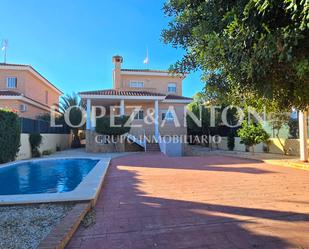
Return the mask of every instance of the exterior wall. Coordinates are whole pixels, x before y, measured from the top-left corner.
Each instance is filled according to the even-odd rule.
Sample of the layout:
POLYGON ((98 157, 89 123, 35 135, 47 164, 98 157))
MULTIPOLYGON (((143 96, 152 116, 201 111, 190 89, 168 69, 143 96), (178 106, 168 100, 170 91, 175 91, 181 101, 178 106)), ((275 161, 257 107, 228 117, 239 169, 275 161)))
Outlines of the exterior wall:
POLYGON ((165 142, 163 137, 163 141, 158 144, 160 144, 160 148, 161 152, 169 156, 182 156, 184 151, 184 144, 180 142, 177 142, 169 141, 167 138, 165 142))
POLYGON ((16 70, 8 70, 0 69, 0 90, 10 90, 15 91, 21 93, 25 93, 26 79, 26 71, 16 70), (17 87, 16 89, 8 88, 7 87, 7 77, 16 77, 17 79, 17 87))
MULTIPOLYGON (((241 151, 246 151, 246 147, 245 145, 241 143, 241 139, 239 137, 235 137, 235 146, 234 150, 241 151)), ((255 152, 264 152, 263 149, 263 144, 261 143, 262 144, 257 144, 254 149, 255 152)), ((226 149, 227 147, 227 138, 225 138, 226 140, 226 149)))
POLYGON ((55 91, 50 87, 45 84, 39 79, 36 76, 29 72, 26 72, 26 87, 24 91, 25 96, 26 96, 35 100, 43 104, 50 106, 54 104, 58 104, 59 102, 59 98, 60 94, 55 91), (46 92, 48 92, 48 100, 46 103, 46 92))
POLYGON ((24 102, 20 100, 0 100, 0 108, 5 108, 7 107, 11 109, 16 109, 18 114, 20 117, 31 118, 35 118, 40 115, 47 113, 49 112, 44 109, 38 108, 39 107, 24 102), (27 110, 26 112, 20 112, 20 105, 22 104, 26 104, 28 109, 27 110))
MULTIPOLYGON (((23 70, 0 69, 0 90, 5 90, 14 91, 22 94, 26 97, 30 98, 44 105, 49 106, 59 103, 59 98, 60 94, 46 84, 29 71, 23 70), (17 88, 7 88, 7 77, 17 77, 17 88), (46 102, 46 92, 48 92, 48 98, 46 102)), ((36 106, 25 103, 28 107, 28 112, 19 113, 21 117, 30 117, 32 118, 44 113, 47 113, 47 111, 36 106)), ((6 100, 0 99, 0 107, 8 107, 13 108, 19 110, 22 102, 17 100, 6 100)))
MULTIPOLYGON (((167 135, 183 135, 187 134, 187 129, 185 126, 185 104, 161 103, 159 101, 159 131, 162 136, 167 135), (173 109, 174 108, 177 118, 174 123, 174 121, 162 121, 162 113, 168 110, 171 105, 173 109), (180 126, 176 128, 177 120, 180 126)), ((154 123, 150 124, 145 123, 144 120, 134 120, 132 123, 133 126, 140 126, 138 127, 132 127, 130 131, 131 135, 139 136, 143 135, 145 130, 146 135, 154 135, 154 123)), ((126 108, 125 113, 127 115, 131 115, 134 106, 141 106, 142 110, 144 110, 144 119, 147 114, 147 110, 150 108, 154 108, 154 101, 152 102, 131 102, 125 103, 126 108)), ((154 115, 149 115, 149 120, 154 119, 154 115)))
MULTIPOLYGON (((69 134, 41 134, 43 138, 42 140, 42 144, 40 145, 39 150, 41 153, 46 150, 50 150, 50 151, 54 152, 56 151, 56 147, 59 146, 62 150, 66 149, 70 147, 71 139, 71 135, 69 134)), ((31 148, 29 142, 29 134, 21 134, 21 144, 19 152, 17 156, 17 160, 22 160, 31 158, 31 148)))
POLYGON ((18 110, 18 114, 20 114, 19 109, 19 107, 21 103, 19 100, 0 100, 0 108, 5 108, 7 107, 11 109, 14 109, 18 110))
MULTIPOLYGON (((300 140, 298 139, 281 139, 281 140, 283 143, 284 148, 288 151, 288 154, 298 156, 300 155, 300 140)), ((269 148, 271 153, 275 153, 282 154, 284 150, 283 149, 278 139, 270 139, 271 143, 270 142, 269 148)), ((308 145, 309 143, 309 138, 307 141, 308 145)))
MULTIPOLYGON (((127 72, 121 70, 123 59, 121 56, 117 55, 112 58, 114 64, 113 75, 113 89, 130 90, 141 90, 160 93, 164 94, 168 94, 167 89, 168 83, 176 83, 176 92, 170 94, 182 95, 182 83, 183 77, 179 76, 163 76, 155 75, 160 73, 153 72, 153 75, 141 75, 142 72, 138 72, 134 75, 135 71, 130 71, 130 74, 126 74, 127 72), (140 81, 144 82, 144 88, 130 88, 130 81, 140 81)), ((152 74, 151 69, 148 73, 152 74)))
MULTIPOLYGON (((300 146, 299 139, 282 139, 282 142, 289 155, 298 156, 299 156, 300 152, 299 151, 300 146)), ((278 154, 284 154, 283 149, 278 139, 276 138, 272 138, 271 140, 270 138, 269 149, 269 153, 278 154)), ((211 146, 213 149, 217 149, 228 150, 227 143, 227 137, 222 137, 222 141, 218 144, 212 143, 211 146)), ((235 145, 234 150, 237 151, 245 151, 245 145, 240 143, 240 139, 239 137, 235 137, 235 145)), ((263 147, 265 146, 262 144, 258 144, 257 146, 256 144, 254 151, 258 153, 260 153, 264 152, 263 147)), ((308 140, 308 145, 309 143, 309 138, 308 140)))
POLYGON ((171 135, 186 135, 187 133, 187 129, 185 125, 186 123, 185 113, 185 109, 186 105, 184 104, 172 104, 174 103, 166 104, 160 103, 159 106, 159 127, 160 133, 162 136, 171 135), (176 115, 178 119, 174 119, 174 121, 163 121, 162 118, 162 113, 167 110, 170 108, 168 107, 173 107, 176 115), (179 125, 178 127, 177 121, 178 120, 179 125))
POLYGON ((112 60, 115 66, 113 70, 113 88, 116 89, 121 88, 121 65, 123 61, 123 58, 120 56, 113 56, 112 60))
MULTIPOLYGON (((227 141, 227 137, 221 137, 221 141, 220 143, 216 143, 212 142, 211 145, 212 148, 215 149, 228 150, 227 141)), ((241 139, 239 137, 235 137, 235 145, 234 150, 237 151, 246 151, 246 147, 245 145, 241 143, 241 139)), ((254 147, 254 151, 260 153, 258 152, 263 152, 263 144, 259 144, 254 147)))
MULTIPOLYGON (((143 121, 145 120, 133 120, 132 123, 132 127, 130 131, 131 134, 136 136, 140 136, 144 135, 144 130, 146 134, 147 135, 154 135, 154 124, 148 124, 143 121)), ((127 104, 125 103, 126 108, 125 113, 127 116, 131 115, 133 110, 134 110, 133 106, 141 106, 142 110, 144 110, 144 118, 146 117, 148 108, 154 108, 154 102, 128 102, 127 104)), ((154 119, 154 116, 152 115, 149 116, 152 117, 148 119, 154 119)))
POLYGON ((153 76, 131 75, 123 75, 122 73, 121 78, 121 82, 120 86, 116 87, 119 89, 126 90, 141 90, 160 93, 164 94, 168 94, 167 90, 168 84, 169 83, 175 83, 176 85, 176 93, 172 93, 170 94, 182 95, 182 77, 176 76, 153 76), (133 81, 143 81, 144 83, 144 87, 142 88, 130 88, 130 82, 133 81))

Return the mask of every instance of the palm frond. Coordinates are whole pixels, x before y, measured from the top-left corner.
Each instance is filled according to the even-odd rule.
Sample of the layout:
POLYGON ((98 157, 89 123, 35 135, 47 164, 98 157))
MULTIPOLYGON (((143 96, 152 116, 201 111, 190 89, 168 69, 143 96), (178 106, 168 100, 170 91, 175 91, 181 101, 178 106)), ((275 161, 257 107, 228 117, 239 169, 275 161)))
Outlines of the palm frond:
POLYGON ((60 104, 60 106, 59 107, 61 112, 63 113, 68 109, 73 106, 81 106, 81 101, 79 97, 76 93, 73 92, 70 96, 70 94, 66 94, 66 95, 61 97, 60 104))

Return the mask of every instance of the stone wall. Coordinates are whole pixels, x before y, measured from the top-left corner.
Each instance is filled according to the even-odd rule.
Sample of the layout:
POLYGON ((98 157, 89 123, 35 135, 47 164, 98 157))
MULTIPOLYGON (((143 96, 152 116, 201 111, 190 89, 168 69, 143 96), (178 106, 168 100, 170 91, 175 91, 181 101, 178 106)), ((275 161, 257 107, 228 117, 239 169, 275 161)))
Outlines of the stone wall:
POLYGON ((117 142, 113 143, 114 142, 108 143, 108 141, 105 142, 107 143, 101 142, 98 143, 96 137, 101 135, 93 131, 86 131, 86 151, 92 153, 105 153, 124 152, 143 151, 143 148, 142 148, 135 144, 128 142, 127 139, 121 139, 117 142))

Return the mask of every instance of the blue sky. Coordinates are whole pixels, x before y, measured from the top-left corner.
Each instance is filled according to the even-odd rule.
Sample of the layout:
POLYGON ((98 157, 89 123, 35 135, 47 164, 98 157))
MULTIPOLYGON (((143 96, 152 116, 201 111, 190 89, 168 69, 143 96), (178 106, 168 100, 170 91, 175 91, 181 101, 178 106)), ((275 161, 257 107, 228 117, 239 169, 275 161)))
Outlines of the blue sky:
MULTIPOLYGON (((146 55, 146 47, 149 47, 150 59, 149 69, 166 69, 182 55, 183 51, 164 44, 160 39, 161 30, 166 27, 168 19, 164 15, 162 8, 164 0, 86 0, 29 0, 25 1, 17 0, 1 0, 0 31, 0 39, 8 38, 9 43, 7 63, 15 63, 30 64, 65 93, 108 88, 112 88, 112 73, 113 65, 111 61, 112 55, 119 54, 124 57, 123 68, 146 68, 142 63, 146 55)), ((191 96, 202 89, 203 84, 200 80, 200 73, 190 74, 184 82, 183 92, 184 96, 191 96)), ((3 57, 3 53, 1 53, 1 62, 3 57)))

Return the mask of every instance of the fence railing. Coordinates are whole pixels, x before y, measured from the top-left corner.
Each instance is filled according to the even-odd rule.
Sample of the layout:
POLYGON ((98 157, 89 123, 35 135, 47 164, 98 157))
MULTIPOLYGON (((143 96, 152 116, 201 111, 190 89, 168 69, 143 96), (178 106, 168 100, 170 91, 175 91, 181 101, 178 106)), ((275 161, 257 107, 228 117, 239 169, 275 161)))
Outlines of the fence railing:
POLYGON ((63 127, 51 127, 50 122, 42 120, 25 118, 20 118, 21 126, 21 132, 24 133, 29 133, 54 134, 70 134, 70 130, 68 126, 64 124, 63 127))

